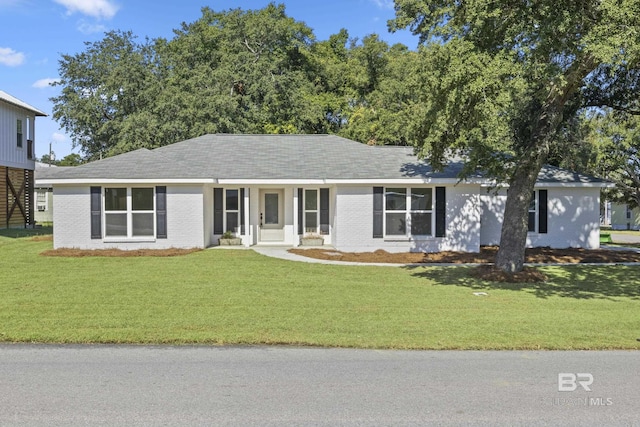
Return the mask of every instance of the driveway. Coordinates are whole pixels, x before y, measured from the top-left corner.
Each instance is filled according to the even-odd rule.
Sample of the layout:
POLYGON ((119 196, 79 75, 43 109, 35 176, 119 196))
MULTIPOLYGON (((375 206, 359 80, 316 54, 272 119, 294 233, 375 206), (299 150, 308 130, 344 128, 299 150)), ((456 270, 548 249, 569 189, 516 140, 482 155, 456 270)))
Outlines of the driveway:
POLYGON ((244 426, 281 425, 371 426, 388 425, 638 425, 638 403, 640 399, 640 358, 638 352, 622 351, 599 352, 473 351, 408 351, 265 347, 184 347, 0 345, 0 426, 45 425, 240 425, 244 426))
POLYGON ((625 234, 621 233, 616 233, 615 231, 611 231, 610 233, 613 241, 619 244, 640 244, 640 235, 625 234))

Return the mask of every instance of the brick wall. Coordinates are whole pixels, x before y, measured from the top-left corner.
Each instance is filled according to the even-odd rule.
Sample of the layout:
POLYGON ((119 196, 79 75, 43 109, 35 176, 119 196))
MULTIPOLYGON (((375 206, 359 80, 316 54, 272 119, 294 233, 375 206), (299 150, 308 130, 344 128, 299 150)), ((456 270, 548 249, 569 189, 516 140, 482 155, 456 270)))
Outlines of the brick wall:
POLYGON ((123 238, 116 241, 106 241, 102 239, 91 239, 90 210, 90 190, 88 186, 77 187, 65 186, 55 186, 53 194, 54 228, 54 248, 68 247, 84 249, 102 249, 106 248, 137 249, 191 248, 205 246, 203 215, 203 188, 199 186, 167 186, 167 239, 147 239, 147 241, 129 241, 123 238))
POLYGON ((479 185, 459 185, 446 187, 446 237, 417 240, 402 238, 373 238, 373 186, 362 186, 338 187, 336 197, 336 234, 335 245, 337 249, 345 251, 372 251, 378 249, 383 249, 389 252, 435 252, 449 250, 475 252, 479 251, 480 231, 479 185))

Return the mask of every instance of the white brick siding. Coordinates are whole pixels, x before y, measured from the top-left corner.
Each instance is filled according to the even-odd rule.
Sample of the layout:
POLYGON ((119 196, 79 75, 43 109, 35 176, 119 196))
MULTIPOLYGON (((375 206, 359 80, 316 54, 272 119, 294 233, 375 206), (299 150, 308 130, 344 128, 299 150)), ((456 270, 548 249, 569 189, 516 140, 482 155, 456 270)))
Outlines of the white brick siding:
POLYGON ((435 252, 449 250, 475 252, 479 251, 480 231, 479 220, 480 216, 479 199, 479 185, 459 185, 446 187, 446 237, 421 240, 412 240, 392 238, 373 238, 373 186, 362 186, 338 187, 336 191, 335 240, 335 245, 337 249, 345 251, 370 251, 378 249, 383 249, 390 252, 435 252))
MULTIPOLYGON (((446 237, 417 240, 402 238, 373 238, 373 185, 336 186, 330 189, 330 235, 325 237, 325 241, 344 251, 370 251, 382 249, 392 252, 418 251, 435 252, 447 250, 477 252, 481 245, 498 244, 506 196, 504 192, 496 196, 477 185, 462 184, 446 186, 446 237)), ((167 239, 128 240, 106 241, 102 239, 91 239, 90 218, 90 188, 86 186, 54 186, 53 209, 55 217, 54 248, 70 247, 84 249, 118 248, 127 249, 154 248, 154 249, 203 247, 218 244, 213 232, 213 191, 211 186, 187 185, 167 186, 167 239)), ((599 248, 599 188, 548 188, 548 234, 529 233, 528 246, 574 247, 599 248)), ((298 244, 294 218, 298 214, 294 201, 294 193, 297 187, 287 186, 284 190, 285 244, 298 244)), ((256 244, 260 204, 259 195, 261 186, 250 187, 250 245, 256 244)))
MULTIPOLYGON (((548 232, 543 234, 537 233, 528 233, 527 247, 542 247, 563 248, 572 247, 593 249, 599 247, 600 214, 599 199, 600 188, 585 188, 553 187, 548 189, 548 232)), ((497 197, 483 189, 482 197, 481 245, 498 245, 500 238, 501 226, 506 198, 506 191, 501 191, 497 197)))
MULTIPOLYGON (((91 224, 90 187, 54 186, 54 213, 55 217, 54 238, 54 248, 104 249, 111 248, 118 248, 128 250, 143 249, 147 248, 152 249, 181 248, 205 247, 203 212, 203 186, 167 186, 167 239, 156 239, 152 238, 141 241, 122 239, 107 241, 103 239, 91 239, 91 224)), ((102 222, 104 227, 104 216, 102 222)))

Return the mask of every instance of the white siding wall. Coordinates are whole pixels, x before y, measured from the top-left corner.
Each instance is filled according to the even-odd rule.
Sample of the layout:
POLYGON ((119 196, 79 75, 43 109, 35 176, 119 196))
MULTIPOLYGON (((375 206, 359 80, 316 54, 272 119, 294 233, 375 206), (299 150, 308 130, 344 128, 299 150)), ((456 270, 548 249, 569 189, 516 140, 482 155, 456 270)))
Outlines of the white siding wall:
POLYGON ((617 230, 624 230, 628 229, 635 230, 640 230, 640 209, 636 208, 631 210, 630 214, 630 218, 627 218, 627 204, 622 204, 612 203, 611 219, 611 223, 612 229, 617 230))
POLYGON ((480 243, 482 246, 491 245, 498 245, 500 237, 506 199, 506 190, 501 190, 497 193, 490 189, 487 194, 487 189, 482 188, 480 196, 481 204, 481 224, 480 243))
MULTIPOLYGON (((528 247, 547 246, 554 248, 579 247, 584 248, 599 248, 600 217, 599 198, 600 188, 548 188, 548 234, 529 233, 527 241, 528 247)), ((482 220, 481 245, 494 245, 499 244, 506 194, 503 190, 497 197, 483 189, 482 199, 482 220)))
POLYGON ((370 251, 378 249, 383 249, 390 252, 404 252, 408 251, 433 252, 449 250, 472 252, 479 252, 480 236, 480 228, 479 185, 459 185, 446 187, 446 237, 415 241, 384 238, 373 238, 373 186, 338 187, 336 191, 335 224, 335 248, 344 251, 370 251))
POLYGON ((152 239, 138 242, 122 240, 115 242, 106 242, 101 239, 91 239, 90 216, 90 191, 89 187, 54 186, 54 248, 64 248, 94 249, 117 248, 129 250, 149 248, 154 249, 205 247, 205 239, 203 215, 203 186, 167 186, 167 239, 152 239))
POLYGON ((35 117, 31 113, 0 101, 0 166, 4 166, 31 170, 35 170, 35 160, 27 158, 27 140, 30 134, 35 143, 34 128, 35 117), (17 119, 22 120, 22 148, 17 148, 17 119))

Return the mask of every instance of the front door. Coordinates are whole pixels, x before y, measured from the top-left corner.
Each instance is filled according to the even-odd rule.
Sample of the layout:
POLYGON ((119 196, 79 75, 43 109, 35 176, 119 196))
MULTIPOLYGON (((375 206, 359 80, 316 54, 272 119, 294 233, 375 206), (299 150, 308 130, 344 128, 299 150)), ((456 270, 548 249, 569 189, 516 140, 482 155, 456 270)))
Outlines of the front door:
POLYGON ((280 189, 264 189, 260 191, 260 242, 280 242, 284 241, 284 190, 280 189))

